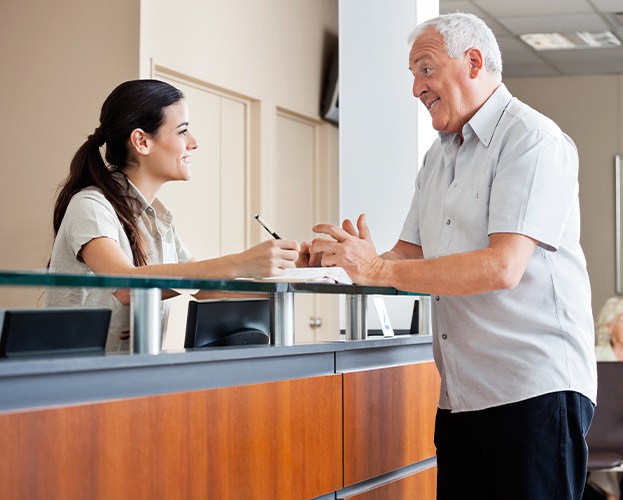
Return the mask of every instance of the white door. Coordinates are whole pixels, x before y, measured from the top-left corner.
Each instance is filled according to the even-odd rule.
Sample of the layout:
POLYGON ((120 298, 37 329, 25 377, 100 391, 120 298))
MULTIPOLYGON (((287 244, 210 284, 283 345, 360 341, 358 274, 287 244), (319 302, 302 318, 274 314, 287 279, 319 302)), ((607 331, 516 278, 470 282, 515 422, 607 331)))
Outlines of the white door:
MULTIPOLYGON (((319 122, 279 109, 277 113, 276 128, 276 162, 274 176, 274 224, 282 237, 295 239, 299 241, 310 241, 315 237, 311 228, 326 211, 320 210, 319 203, 326 201, 326 182, 321 165, 326 156, 322 144, 323 125, 319 122)), ((334 339, 337 332, 337 314, 331 314, 331 304, 337 304, 338 296, 295 293, 295 338, 298 343, 331 338, 332 332, 334 339)))
MULTIPOLYGON (((158 195, 173 213, 176 230, 195 258, 200 259, 215 257, 244 250, 248 246, 247 231, 250 217, 248 193, 250 101, 234 96, 156 66, 154 77, 169 82, 184 92, 189 108, 189 129, 198 141, 199 148, 193 152, 191 165, 192 173, 190 181, 165 184, 158 195)), ((188 301, 193 298, 186 292, 171 301, 171 310, 164 348, 178 348, 183 346, 187 313, 188 301)))

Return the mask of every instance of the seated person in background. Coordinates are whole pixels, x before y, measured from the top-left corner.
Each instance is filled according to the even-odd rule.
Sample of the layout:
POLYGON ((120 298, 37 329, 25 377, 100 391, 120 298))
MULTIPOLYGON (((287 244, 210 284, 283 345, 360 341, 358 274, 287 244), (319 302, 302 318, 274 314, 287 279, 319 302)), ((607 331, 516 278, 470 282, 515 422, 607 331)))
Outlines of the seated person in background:
POLYGON ((597 361, 619 361, 623 360, 623 297, 611 297, 605 303, 600 312, 596 328, 596 355, 597 361))
MULTIPOLYGON (((605 303, 600 312, 596 328, 596 361, 623 361, 623 297, 611 297, 605 303)), ((608 471, 591 471, 586 482, 596 490, 604 493, 607 500, 620 500, 620 484, 623 477, 623 473, 608 471)))
MULTIPOLYGON (((54 208, 53 223, 55 238, 49 267, 52 272, 169 276, 205 279, 233 279, 239 277, 262 277, 282 274, 286 269, 295 267, 300 245, 296 241, 271 239, 242 252, 208 260, 195 261, 176 233, 171 214, 157 197, 158 191, 165 182, 190 179, 191 154, 199 146, 190 131, 187 105, 183 93, 175 87, 159 80, 135 80, 122 83, 105 99, 100 116, 100 125, 75 154, 70 166, 70 173, 61 186, 54 208), (105 145, 105 163, 99 149, 105 145)), ((45 306, 80 306, 105 307, 113 309, 106 351, 127 351, 129 347, 129 303, 127 291, 114 292, 110 289, 62 288, 51 287, 46 294, 45 306)), ((163 304, 163 326, 169 309, 163 304)))

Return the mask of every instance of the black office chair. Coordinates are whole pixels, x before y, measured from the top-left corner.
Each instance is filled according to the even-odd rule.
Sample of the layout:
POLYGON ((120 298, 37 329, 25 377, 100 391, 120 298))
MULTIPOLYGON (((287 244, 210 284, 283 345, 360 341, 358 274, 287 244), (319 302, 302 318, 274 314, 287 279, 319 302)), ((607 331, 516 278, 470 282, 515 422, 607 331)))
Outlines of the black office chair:
POLYGON ((598 393, 597 398, 598 402, 590 429, 586 438, 589 450, 588 459, 588 470, 623 470, 623 362, 597 362, 598 378, 598 393))
POLYGON ((222 300, 189 301, 184 348, 192 348, 264 344, 268 344, 270 340, 270 303, 268 299, 230 299, 222 300))
POLYGON ((0 357, 32 357, 70 355, 99 354, 104 352, 112 310, 103 308, 23 308, 21 309, 0 309, 0 357))

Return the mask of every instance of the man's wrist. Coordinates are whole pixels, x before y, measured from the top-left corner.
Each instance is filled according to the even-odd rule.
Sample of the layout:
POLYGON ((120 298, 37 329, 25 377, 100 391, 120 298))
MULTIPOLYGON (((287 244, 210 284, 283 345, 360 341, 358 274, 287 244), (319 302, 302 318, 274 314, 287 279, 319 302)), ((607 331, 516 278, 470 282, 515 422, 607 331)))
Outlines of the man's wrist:
POLYGON ((391 267, 391 261, 386 260, 379 256, 376 256, 371 262, 371 270, 370 275, 371 281, 373 286, 391 286, 389 276, 389 267, 391 267))

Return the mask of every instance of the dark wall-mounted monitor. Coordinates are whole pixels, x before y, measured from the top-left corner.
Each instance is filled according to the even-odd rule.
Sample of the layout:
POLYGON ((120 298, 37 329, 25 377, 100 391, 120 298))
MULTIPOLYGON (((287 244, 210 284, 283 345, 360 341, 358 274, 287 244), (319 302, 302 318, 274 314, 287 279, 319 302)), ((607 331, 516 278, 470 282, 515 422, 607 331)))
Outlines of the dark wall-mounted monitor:
POLYGON ((184 347, 189 348, 259 344, 268 344, 270 337, 270 303, 268 299, 232 299, 224 300, 189 301, 184 347))
POLYGON ((28 357, 95 354, 104 352, 111 314, 111 310, 102 308, 47 308, 31 309, 5 309, 0 311, 1 334, 0 339, 0 357, 28 357))
POLYGON ((339 124, 339 53, 336 47, 336 49, 323 87, 323 92, 321 106, 321 115, 324 119, 337 125, 339 124))

